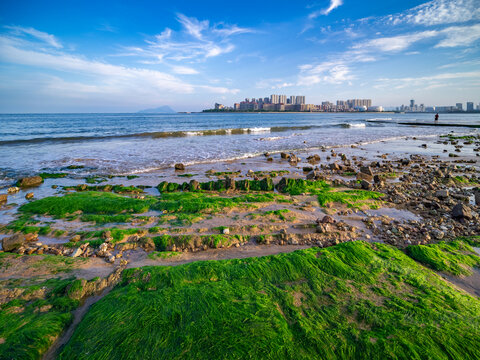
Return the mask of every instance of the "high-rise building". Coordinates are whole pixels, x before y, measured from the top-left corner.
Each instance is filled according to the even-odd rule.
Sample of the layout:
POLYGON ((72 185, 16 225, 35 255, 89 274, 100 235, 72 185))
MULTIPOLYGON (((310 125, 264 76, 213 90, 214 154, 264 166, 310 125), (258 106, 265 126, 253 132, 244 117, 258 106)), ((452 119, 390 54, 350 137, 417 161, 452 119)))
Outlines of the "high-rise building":
POLYGON ((292 104, 296 104, 296 96, 292 96, 294 95, 290 96, 289 101, 290 99, 289 103, 292 104))
POLYGON ((305 103, 305 96, 296 96, 296 100, 295 104, 300 105, 304 105, 305 103))
POLYGON ((410 101, 410 108, 413 110, 415 106, 415 100, 413 99, 411 100, 410 101))
POLYGON ((273 93, 270 97, 270 103, 274 104, 278 104, 279 102, 279 95, 274 95, 273 93))
POLYGON ((279 95, 279 103, 284 104, 286 104, 286 97, 287 99, 286 95, 279 95))
POLYGON ((469 111, 474 111, 474 103, 472 102, 467 102, 467 106, 466 110, 469 111))
POLYGON ((463 103, 456 103, 456 106, 459 111, 463 111, 463 103))

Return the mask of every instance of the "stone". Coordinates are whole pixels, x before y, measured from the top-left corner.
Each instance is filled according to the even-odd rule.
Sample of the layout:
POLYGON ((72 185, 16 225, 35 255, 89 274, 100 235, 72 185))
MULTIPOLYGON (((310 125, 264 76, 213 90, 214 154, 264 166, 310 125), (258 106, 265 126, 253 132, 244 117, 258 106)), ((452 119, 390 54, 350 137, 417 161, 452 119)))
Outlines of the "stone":
POLYGON ((7 189, 7 193, 10 194, 14 194, 19 192, 20 190, 20 188, 15 186, 16 187, 11 187, 7 189))
POLYGON ((234 177, 230 176, 228 176, 225 180, 225 186, 227 190, 235 190, 236 186, 236 183, 234 177))
POLYGON ((112 255, 108 257, 108 262, 110 263, 114 263, 115 261, 115 256, 112 255))
POLYGON ((329 223, 331 224, 336 223, 336 221, 333 217, 329 215, 325 215, 321 220, 317 219, 317 223, 321 223, 325 224, 329 223))
POLYGON ((302 168, 303 172, 308 172, 306 173, 313 171, 313 167, 309 166, 306 166, 302 168))
POLYGON ((480 206, 480 188, 475 188, 473 191, 474 196, 476 205, 479 206, 480 206))
POLYGON ((307 174, 306 177, 307 180, 316 180, 320 175, 320 173, 315 170, 313 170, 307 174))
POLYGON ((365 190, 369 190, 371 189, 371 185, 368 181, 364 180, 361 180, 360 184, 362 189, 365 190))
POLYGON ((230 232, 229 228, 224 228, 222 231, 223 234, 230 234, 230 232))
POLYGON ((23 178, 18 181, 18 186, 23 187, 27 187, 38 186, 42 184, 43 182, 43 178, 39 176, 35 176, 31 177, 27 177, 23 178))
POLYGON ((185 165, 181 163, 178 163, 174 165, 175 170, 177 171, 181 171, 185 170, 185 165))
POLYGON ((370 175, 362 172, 360 172, 356 174, 356 179, 361 181, 363 180, 368 182, 372 182, 373 180, 373 176, 370 175))
POLYGON ((33 199, 34 195, 34 193, 32 192, 30 192, 25 195, 25 199, 30 200, 28 199, 33 199))
POLYGON ((38 239, 38 234, 34 233, 28 233, 30 234, 25 234, 25 240, 26 242, 30 242, 37 241, 38 239))
POLYGON ((282 159, 290 159, 290 155, 286 153, 282 152, 281 151, 280 155, 282 159))
POLYGON ((79 235, 75 235, 69 240, 72 242, 77 242, 81 240, 81 236, 79 235))
POLYGON ((314 165, 320 162, 321 160, 320 156, 317 154, 310 156, 306 158, 307 162, 313 165, 314 165))
POLYGON ((360 166, 360 173, 366 174, 372 176, 373 176, 373 172, 371 168, 370 167, 366 167, 362 166, 361 168, 360 166))
POLYGON ((462 203, 458 203, 452 210, 451 214, 454 219, 472 219, 473 216, 469 207, 462 203))
POLYGON ((5 238, 2 241, 2 245, 3 251, 8 252, 10 252, 18 249, 25 244, 25 236, 22 234, 15 234, 15 235, 5 238))
POLYGON ((103 232, 101 237, 104 241, 105 240, 112 238, 111 231, 109 230, 107 230, 103 232))
POLYGON ((82 255, 83 251, 81 248, 75 248, 70 256, 74 258, 79 256, 82 255))
POLYGON ((147 252, 149 252, 155 250, 155 243, 154 243, 152 238, 146 237, 142 237, 140 240, 140 246, 147 252))
POLYGON ((329 166, 330 170, 337 171, 341 170, 341 166, 339 164, 335 163, 333 163, 329 164, 329 166))
POLYGON ((0 194, 0 204, 4 204, 7 203, 8 199, 8 195, 6 194, 0 194))
POLYGON ((442 199, 445 199, 449 197, 449 191, 447 190, 438 190, 437 192, 436 190, 435 197, 442 199))
POLYGON ((199 190, 200 186, 200 183, 196 180, 191 180, 189 184, 189 191, 195 191, 199 190))
POLYGON ((440 240, 444 238, 445 234, 444 232, 438 229, 434 229, 432 232, 433 236, 438 240, 440 240))

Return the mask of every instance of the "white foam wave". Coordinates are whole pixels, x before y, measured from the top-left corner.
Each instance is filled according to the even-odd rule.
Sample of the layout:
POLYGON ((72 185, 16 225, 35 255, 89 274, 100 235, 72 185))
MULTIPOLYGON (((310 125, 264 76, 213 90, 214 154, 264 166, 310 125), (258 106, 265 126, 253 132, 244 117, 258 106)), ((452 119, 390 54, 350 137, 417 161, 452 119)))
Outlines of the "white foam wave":
POLYGON ((270 132, 271 128, 269 127, 255 127, 253 128, 244 128, 243 130, 246 132, 251 133, 255 133, 270 132))

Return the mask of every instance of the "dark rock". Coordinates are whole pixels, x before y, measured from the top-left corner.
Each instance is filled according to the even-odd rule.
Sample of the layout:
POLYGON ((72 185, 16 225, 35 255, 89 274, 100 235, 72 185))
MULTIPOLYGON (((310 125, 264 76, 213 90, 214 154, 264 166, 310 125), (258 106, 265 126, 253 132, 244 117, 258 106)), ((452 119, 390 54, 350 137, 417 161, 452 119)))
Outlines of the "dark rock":
POLYGON ((21 247, 25 242, 25 236, 22 234, 15 234, 15 235, 3 239, 2 244, 3 251, 10 252, 15 250, 21 247))
POLYGON ((290 155, 286 153, 282 152, 281 151, 280 155, 282 159, 290 159, 290 155))
POLYGON ((317 223, 327 224, 331 224, 336 223, 336 221, 332 216, 326 215, 320 220, 321 219, 317 219, 317 223))
POLYGON ((474 196, 476 205, 479 206, 480 206, 480 188, 475 188, 473 191, 474 196))
POLYGON ((341 166, 339 164, 335 163, 333 163, 329 164, 329 166, 330 170, 337 171, 341 170, 341 166))
POLYGON ((303 171, 306 172, 311 172, 313 169, 313 167, 309 166, 305 166, 304 168, 303 166, 303 171))
POLYGON ((364 180, 363 181, 362 179, 360 184, 362 189, 365 190, 369 190, 371 189, 371 185, 368 181, 364 180))
POLYGON ((225 180, 225 188, 228 190, 235 190, 236 186, 236 183, 234 178, 229 176, 225 180))
POLYGON ((195 191, 199 190, 200 186, 200 183, 199 182, 195 180, 191 180, 189 184, 189 191, 195 191))
POLYGON ((23 178, 18 181, 18 186, 23 187, 29 187, 41 185, 43 182, 43 178, 39 176, 32 176, 34 177, 29 177, 23 178))
POLYGON ((370 167, 366 167, 362 166, 361 168, 360 166, 360 172, 364 174, 366 174, 372 176, 373 176, 373 172, 371 168, 370 167))
POLYGON ((442 199, 445 199, 449 197, 449 191, 447 190, 438 190, 437 192, 436 190, 435 197, 442 199))
POLYGON ((315 155, 310 156, 306 158, 307 162, 313 165, 314 165, 320 162, 321 159, 319 155, 315 154, 315 155))
POLYGON ((174 165, 175 170, 177 171, 181 171, 185 170, 185 165, 181 163, 178 163, 174 165))
POLYGON ((373 180, 373 176, 370 175, 362 172, 358 172, 360 173, 357 173, 356 178, 358 180, 364 180, 370 182, 374 181, 373 180))
POLYGON ((451 214, 453 218, 458 219, 472 219, 473 216, 469 207, 462 203, 458 203, 452 210, 451 214))

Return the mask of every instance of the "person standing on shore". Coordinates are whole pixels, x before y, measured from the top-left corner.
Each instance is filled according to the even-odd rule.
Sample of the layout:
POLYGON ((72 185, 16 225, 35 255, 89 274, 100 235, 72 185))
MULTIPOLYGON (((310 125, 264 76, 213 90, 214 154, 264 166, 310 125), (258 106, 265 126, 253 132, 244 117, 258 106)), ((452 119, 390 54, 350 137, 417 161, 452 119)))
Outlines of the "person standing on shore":
POLYGON ((437 113, 436 112, 435 119, 435 123, 438 123, 439 118, 439 114, 437 113))

